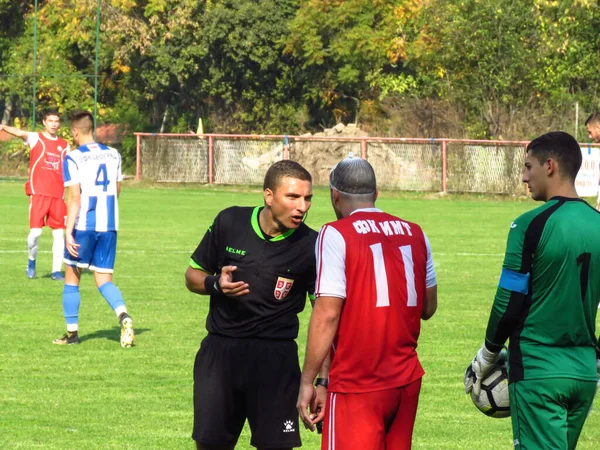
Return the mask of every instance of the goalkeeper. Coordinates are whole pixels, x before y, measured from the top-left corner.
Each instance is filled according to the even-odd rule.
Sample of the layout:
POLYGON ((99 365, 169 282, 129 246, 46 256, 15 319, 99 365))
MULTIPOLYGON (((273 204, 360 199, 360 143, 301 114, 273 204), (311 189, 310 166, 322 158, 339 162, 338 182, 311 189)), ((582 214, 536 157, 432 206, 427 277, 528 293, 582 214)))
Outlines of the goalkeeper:
POLYGON ((535 139, 528 144, 522 179, 527 185, 533 199, 546 203, 520 216, 511 224, 501 276, 489 320, 484 344, 472 362, 478 380, 466 389, 479 393, 481 381, 493 367, 505 342, 509 339, 509 390, 514 446, 516 450, 551 449, 574 449, 593 401, 600 368, 597 364, 599 352, 595 329, 596 317, 600 293, 600 214, 577 196, 574 182, 582 161, 581 150, 573 137, 563 132, 550 132, 535 139))

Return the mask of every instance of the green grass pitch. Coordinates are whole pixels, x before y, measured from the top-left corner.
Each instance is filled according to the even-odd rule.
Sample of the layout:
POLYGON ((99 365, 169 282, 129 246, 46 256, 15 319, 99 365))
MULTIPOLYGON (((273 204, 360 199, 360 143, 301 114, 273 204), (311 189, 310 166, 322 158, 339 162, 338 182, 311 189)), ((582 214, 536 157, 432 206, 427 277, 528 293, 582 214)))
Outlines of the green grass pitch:
MULTIPOLYGON (((121 221, 115 277, 127 303, 136 328, 136 347, 121 350, 117 318, 96 290, 91 274, 85 274, 82 280, 80 318, 81 346, 55 347, 50 341, 64 332, 61 298, 62 284, 50 280, 51 236, 47 228, 41 238, 37 279, 28 281, 25 275, 28 202, 21 181, 0 181, 0 420, 0 449, 192 449, 192 364, 205 330, 208 298, 188 293, 183 282, 189 257, 216 213, 226 206, 262 204, 262 194, 259 188, 228 188, 148 185, 125 182, 120 201, 121 221)), ((448 196, 382 193, 377 205, 386 211, 421 224, 430 238, 439 282, 439 308, 437 314, 422 326, 419 353, 427 374, 424 379, 414 436, 414 449, 512 449, 510 420, 490 419, 478 412, 463 392, 463 372, 483 340, 487 318, 499 276, 506 236, 512 219, 535 206, 534 201, 471 196, 448 196)), ((317 189, 307 223, 316 229, 334 218, 327 190, 317 189)), ((600 405, 598 401, 583 430, 578 449, 597 449, 600 442, 600 405)), ((303 357, 310 306, 303 312, 298 343, 303 357)), ((319 449, 320 436, 301 430, 305 449, 319 449)), ((246 427, 237 448, 249 448, 249 431, 246 427)))

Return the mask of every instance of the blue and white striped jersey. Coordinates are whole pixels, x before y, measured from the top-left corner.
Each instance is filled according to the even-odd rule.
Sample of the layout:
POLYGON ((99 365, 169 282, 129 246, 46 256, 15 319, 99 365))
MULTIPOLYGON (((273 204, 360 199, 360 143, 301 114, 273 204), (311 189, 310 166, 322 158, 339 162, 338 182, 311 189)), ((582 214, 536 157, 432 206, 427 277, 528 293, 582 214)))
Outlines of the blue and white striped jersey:
POLYGON ((118 231, 118 214, 117 183, 122 182, 121 156, 116 149, 97 143, 92 143, 81 146, 67 155, 63 164, 64 187, 80 184, 81 190, 81 202, 79 214, 75 224, 75 230, 99 231, 118 231))

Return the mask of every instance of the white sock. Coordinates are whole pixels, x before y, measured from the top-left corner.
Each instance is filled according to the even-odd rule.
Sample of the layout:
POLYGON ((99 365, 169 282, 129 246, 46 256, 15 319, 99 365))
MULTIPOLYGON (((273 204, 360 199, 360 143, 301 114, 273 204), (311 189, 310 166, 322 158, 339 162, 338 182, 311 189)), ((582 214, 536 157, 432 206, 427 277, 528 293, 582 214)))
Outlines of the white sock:
POLYGON ((60 229, 53 229, 52 232, 53 240, 53 244, 52 249, 53 255, 52 272, 60 272, 62 267, 63 258, 65 245, 64 230, 60 229))
POLYGON ((70 332, 78 332, 78 324, 67 324, 67 331, 70 332))
POLYGON ((120 305, 122 306, 118 306, 115 310, 115 312, 118 318, 122 313, 127 313, 127 309, 125 305, 120 305))
POLYGON ((31 228, 27 239, 29 255, 29 260, 36 260, 38 249, 39 238, 42 233, 42 228, 31 228))

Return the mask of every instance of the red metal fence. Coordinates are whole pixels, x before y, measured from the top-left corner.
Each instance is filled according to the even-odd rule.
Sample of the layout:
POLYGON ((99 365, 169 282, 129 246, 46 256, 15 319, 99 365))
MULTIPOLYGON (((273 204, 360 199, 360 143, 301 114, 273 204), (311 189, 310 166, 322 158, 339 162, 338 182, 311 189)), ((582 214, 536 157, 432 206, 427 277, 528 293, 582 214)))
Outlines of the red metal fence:
POLYGON ((371 162, 378 177, 378 185, 385 189, 445 192, 473 192, 515 194, 525 193, 524 185, 520 182, 524 151, 528 141, 500 141, 478 140, 324 136, 313 136, 196 134, 169 134, 135 133, 137 141, 136 180, 151 179, 158 181, 189 182, 228 184, 261 184, 266 170, 275 160, 288 159, 297 161, 310 171, 315 185, 327 185, 329 172, 333 166, 351 152, 371 162))

